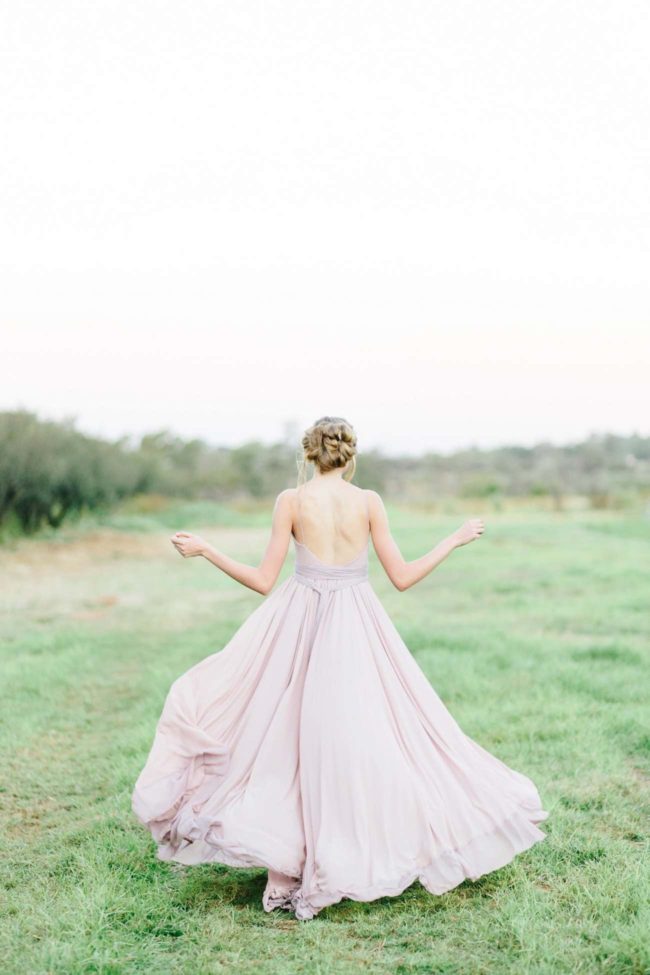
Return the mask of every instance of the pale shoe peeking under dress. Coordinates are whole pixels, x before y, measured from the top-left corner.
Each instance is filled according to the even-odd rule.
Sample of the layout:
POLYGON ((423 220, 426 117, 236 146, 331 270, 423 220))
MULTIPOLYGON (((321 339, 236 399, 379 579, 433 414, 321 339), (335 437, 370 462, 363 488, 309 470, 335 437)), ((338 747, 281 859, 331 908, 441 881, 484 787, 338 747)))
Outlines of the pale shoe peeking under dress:
POLYGON ((266 888, 264 906, 290 908, 303 921, 345 897, 362 902, 400 893, 417 880, 432 894, 440 894, 501 867, 545 837, 538 824, 548 817, 535 785, 464 734, 423 673, 375 593, 368 576, 369 537, 354 559, 340 565, 323 563, 306 545, 299 515, 298 526, 303 542, 295 538, 295 571, 262 601, 223 647, 185 672, 169 688, 150 753, 133 789, 132 810, 156 840, 158 858, 186 864, 217 862, 237 867, 263 867, 292 881, 283 889, 266 888))

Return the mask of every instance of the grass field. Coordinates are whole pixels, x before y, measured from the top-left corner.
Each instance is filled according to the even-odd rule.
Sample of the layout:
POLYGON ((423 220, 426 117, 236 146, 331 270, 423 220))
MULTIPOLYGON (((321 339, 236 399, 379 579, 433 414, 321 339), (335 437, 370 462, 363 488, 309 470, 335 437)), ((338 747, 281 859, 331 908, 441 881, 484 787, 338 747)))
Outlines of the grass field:
MULTIPOLYGON (((263 597, 243 588, 202 560, 182 560, 167 539, 174 529, 197 531, 237 558, 255 561, 267 538, 268 512, 241 513, 203 504, 165 507, 147 514, 131 509, 0 548, 1 729, 2 883, 0 969, 4 974, 255 973, 259 975, 374 973, 389 975, 460 975, 549 973, 639 975, 650 972, 650 883, 647 857, 650 807, 650 648, 650 521, 640 513, 503 511, 486 514, 486 537, 455 552, 441 567, 405 594, 392 589, 373 553, 370 579, 415 657, 467 734, 535 781, 550 817, 542 827, 548 837, 501 870, 435 898, 416 884, 399 897, 361 904, 344 900, 305 924, 282 912, 266 915, 260 904, 266 873, 211 865, 186 868, 156 860, 153 840, 130 812, 130 792, 147 754, 166 692, 177 675, 224 644, 263 597)), ((395 536, 407 558, 416 558, 459 523, 459 515, 389 509, 395 536)), ((292 571, 291 553, 279 581, 292 571)))

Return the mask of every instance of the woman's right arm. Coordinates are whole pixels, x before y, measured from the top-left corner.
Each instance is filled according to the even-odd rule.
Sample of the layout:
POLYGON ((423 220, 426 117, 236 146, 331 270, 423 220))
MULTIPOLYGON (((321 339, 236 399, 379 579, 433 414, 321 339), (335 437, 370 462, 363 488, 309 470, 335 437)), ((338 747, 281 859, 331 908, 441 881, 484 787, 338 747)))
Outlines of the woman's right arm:
POLYGON ((404 591, 420 581, 450 555, 453 550, 478 538, 483 534, 484 528, 483 520, 479 518, 471 519, 420 558, 410 561, 404 560, 399 548, 391 533, 387 514, 381 497, 376 491, 368 490, 371 534, 375 551, 389 579, 399 591, 404 591))

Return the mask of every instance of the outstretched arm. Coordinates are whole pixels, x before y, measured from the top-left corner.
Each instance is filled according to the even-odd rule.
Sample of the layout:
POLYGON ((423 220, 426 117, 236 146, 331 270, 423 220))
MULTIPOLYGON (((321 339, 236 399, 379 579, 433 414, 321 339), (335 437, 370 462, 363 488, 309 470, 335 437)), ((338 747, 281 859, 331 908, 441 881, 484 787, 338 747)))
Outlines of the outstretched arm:
POLYGON ((238 582, 264 595, 269 593, 276 581, 287 554, 292 525, 291 495, 294 489, 287 489, 278 495, 274 506, 271 532, 271 536, 264 555, 258 566, 253 566, 234 560, 198 536, 185 532, 177 532, 169 539, 183 557, 202 556, 238 582))
POLYGON ((398 590, 403 591, 414 585, 427 575, 449 556, 454 549, 478 538, 483 534, 484 524, 481 518, 471 519, 420 558, 412 561, 405 561, 391 533, 387 514, 381 497, 377 492, 368 490, 371 532, 374 547, 380 561, 390 580, 398 590))

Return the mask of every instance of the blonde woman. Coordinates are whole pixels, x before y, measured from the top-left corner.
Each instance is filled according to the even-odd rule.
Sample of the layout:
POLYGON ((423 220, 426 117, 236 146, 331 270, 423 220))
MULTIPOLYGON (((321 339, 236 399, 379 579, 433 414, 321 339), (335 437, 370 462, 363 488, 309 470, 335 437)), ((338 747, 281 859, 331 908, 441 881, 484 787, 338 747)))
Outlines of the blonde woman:
POLYGON ((434 895, 499 868, 546 836, 537 825, 548 817, 533 781, 509 767, 464 734, 420 669, 378 598, 368 578, 369 540, 388 578, 400 592, 417 584, 458 548, 482 538, 484 521, 473 518, 416 560, 405 561, 392 535, 381 495, 351 484, 356 464, 356 434, 345 418, 324 416, 305 431, 298 487, 282 491, 275 502, 270 539, 259 566, 240 563, 191 533, 177 532, 170 540, 183 557, 201 556, 242 584, 266 597, 222 648, 188 670, 170 687, 147 761, 133 789, 132 810, 156 840, 159 858, 186 864, 217 862, 237 867, 268 869, 263 909, 287 908, 303 921, 344 898, 363 901, 399 894, 417 880, 434 895), (292 540, 295 548, 295 571, 273 591, 292 540))

